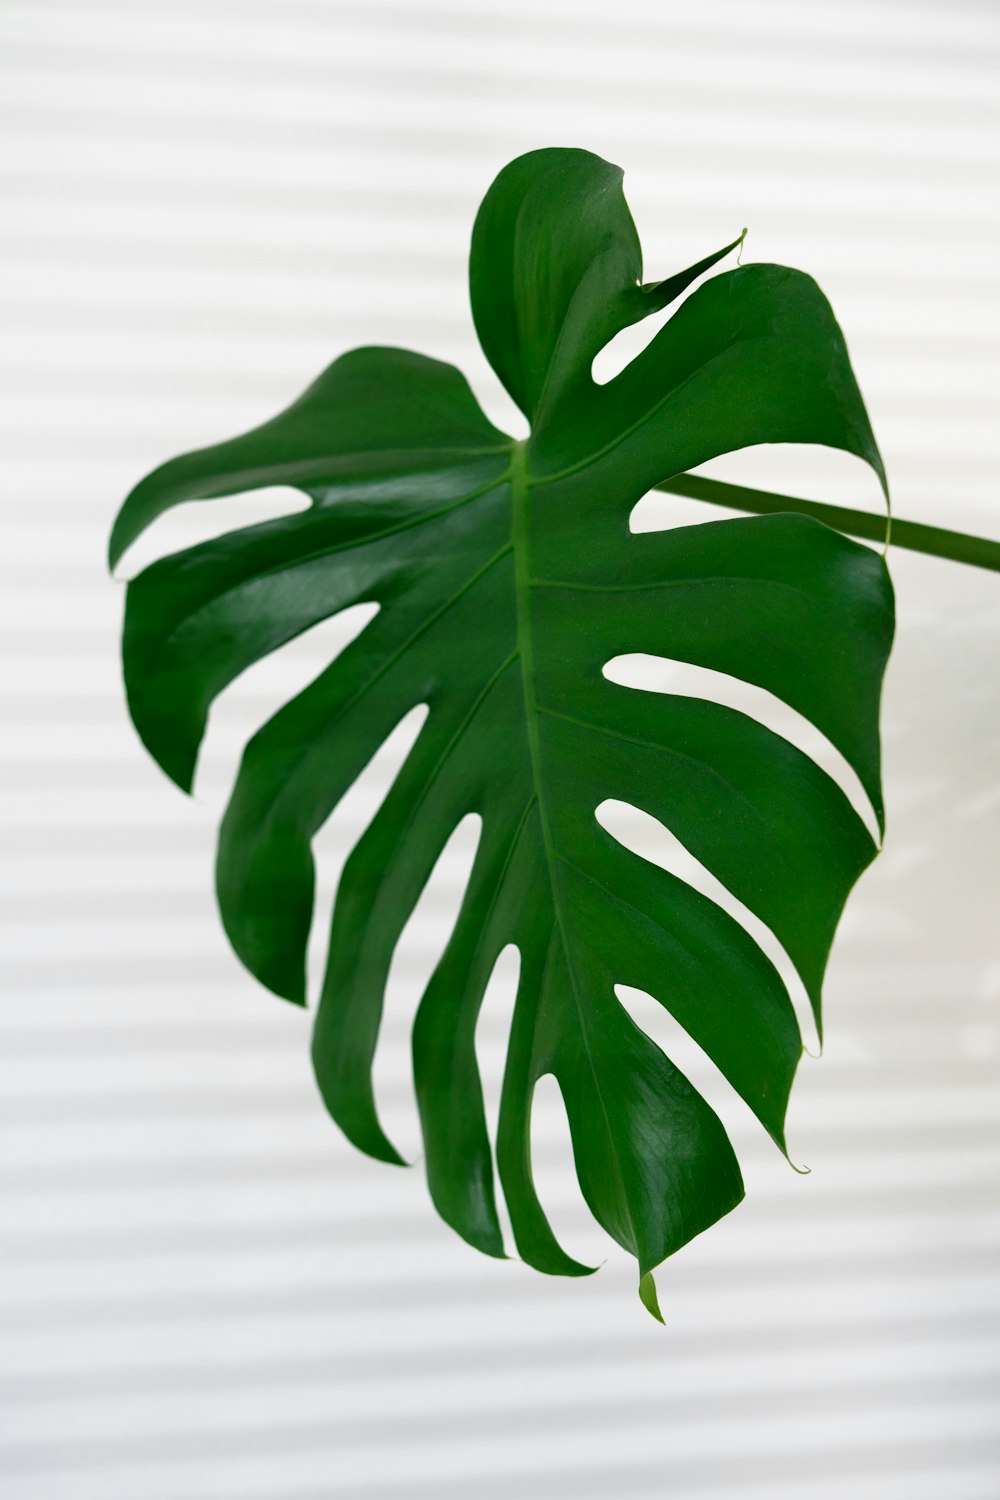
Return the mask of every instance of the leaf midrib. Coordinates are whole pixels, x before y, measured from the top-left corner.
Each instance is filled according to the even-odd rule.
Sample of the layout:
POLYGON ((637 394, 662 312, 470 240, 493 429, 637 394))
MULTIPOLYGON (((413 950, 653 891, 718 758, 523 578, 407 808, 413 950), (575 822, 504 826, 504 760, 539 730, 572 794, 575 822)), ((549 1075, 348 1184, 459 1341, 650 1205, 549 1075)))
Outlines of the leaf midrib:
MULTIPOLYGON (((538 728, 539 709, 534 688, 534 656, 529 606, 530 589, 534 581, 530 576, 528 550, 528 510, 532 485, 527 466, 526 439, 516 444, 512 452, 510 475, 512 520, 511 543, 514 558, 517 654, 520 662, 531 775, 537 805, 555 924, 550 940, 546 963, 551 953, 551 942, 557 928, 564 954, 570 989, 579 1018, 579 1032, 604 1120, 620 1191, 620 1199, 627 1209, 629 1198, 623 1179, 610 1116, 591 1048, 589 1034, 572 958, 572 950, 566 935, 558 893, 556 861, 560 859, 552 838, 542 772, 538 728)), ((634 1225, 630 1226, 635 1241, 634 1225)))

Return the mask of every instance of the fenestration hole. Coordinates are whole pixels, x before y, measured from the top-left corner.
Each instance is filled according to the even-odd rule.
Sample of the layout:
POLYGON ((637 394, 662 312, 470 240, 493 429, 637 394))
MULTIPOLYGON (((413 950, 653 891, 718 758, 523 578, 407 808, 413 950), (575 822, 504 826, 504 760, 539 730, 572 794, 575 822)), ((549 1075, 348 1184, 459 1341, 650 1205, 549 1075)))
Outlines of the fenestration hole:
POLYGON ((676 694, 719 704, 742 712, 791 743, 811 759, 835 781, 864 823, 876 844, 880 842, 877 818, 858 776, 842 754, 822 732, 806 718, 767 690, 718 671, 645 653, 633 653, 612 658, 603 668, 603 676, 611 682, 645 691, 676 694))

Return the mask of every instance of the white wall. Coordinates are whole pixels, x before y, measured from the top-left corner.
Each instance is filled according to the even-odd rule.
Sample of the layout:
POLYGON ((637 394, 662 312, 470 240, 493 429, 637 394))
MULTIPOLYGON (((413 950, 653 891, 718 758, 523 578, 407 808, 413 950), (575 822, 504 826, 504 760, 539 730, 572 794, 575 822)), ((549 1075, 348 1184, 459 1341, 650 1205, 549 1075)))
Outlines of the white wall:
MULTIPOLYGON (((308 1067, 308 1020, 255 987, 227 951, 210 900, 214 824, 242 737, 322 660, 315 636, 234 686, 213 722, 196 801, 186 802, 147 761, 126 720, 116 663, 121 591, 103 576, 104 538, 121 495, 152 463, 270 416, 336 354, 358 342, 404 343, 461 363, 498 421, 510 410, 474 344, 464 281, 469 226, 480 196, 505 160, 538 144, 582 144, 623 164, 651 278, 673 271, 750 226, 747 256, 796 264, 817 275, 843 322, 903 515, 998 535, 998 10, 987 3, 596 4, 596 0, 357 0, 6 0, 0 13, 4 80, 3 375, 3 787, 4 1004, 0 1096, 0 1495, 5 1500, 591 1500, 940 1500, 994 1500, 1000 1490, 1000 956, 996 925, 999 578, 903 555, 892 558, 901 622, 885 706, 889 849, 856 892, 827 985, 827 1055, 800 1070, 789 1140, 813 1175, 796 1177, 727 1099, 719 1105, 745 1157, 748 1202, 660 1273, 665 1331, 638 1307, 631 1266, 578 1212, 560 1116, 550 1097, 539 1132, 542 1185, 572 1246, 609 1259, 596 1278, 564 1284, 476 1256, 435 1220, 421 1178, 358 1157, 323 1116, 308 1067)), ((462 876, 457 847, 403 944, 379 1074, 388 1123, 415 1148, 406 1026, 462 876)), ((871 480, 847 460, 778 450, 726 461, 711 472, 874 507, 871 480)), ((321 839, 327 903, 338 859, 389 771, 386 760, 321 839)), ((503 996, 492 998, 482 1046, 493 1101, 501 1062, 503 996)), ((186 536, 182 519, 161 529, 161 550, 186 536)))

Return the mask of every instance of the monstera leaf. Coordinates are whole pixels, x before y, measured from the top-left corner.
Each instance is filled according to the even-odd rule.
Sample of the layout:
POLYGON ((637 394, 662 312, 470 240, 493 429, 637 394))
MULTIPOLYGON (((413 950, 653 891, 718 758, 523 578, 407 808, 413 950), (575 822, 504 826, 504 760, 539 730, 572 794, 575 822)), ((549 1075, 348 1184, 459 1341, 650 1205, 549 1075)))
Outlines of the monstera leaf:
POLYGON ((638 1260, 643 1300, 655 1312, 652 1268, 741 1200, 741 1173, 719 1118, 619 1003, 616 984, 655 996, 707 1053, 782 1149, 785 1106, 803 1044, 785 985, 759 945, 717 903, 619 844, 594 815, 612 797, 651 813, 772 932, 796 966, 818 1016, 824 967, 846 895, 877 849, 840 787, 800 750, 747 715, 699 698, 616 686, 602 671, 612 657, 639 651, 711 669, 768 690, 814 723, 852 765, 880 818, 878 703, 894 613, 883 557, 803 515, 756 516, 633 535, 629 512, 650 488, 722 453, 763 442, 825 443, 883 470, 838 324, 811 278, 778 265, 743 265, 706 281, 619 376, 599 387, 590 375, 594 357, 619 330, 666 306, 727 251, 665 281, 642 285, 640 248, 615 167, 581 150, 539 150, 510 164, 489 190, 472 233, 471 285, 474 322, 491 365, 530 422, 530 438, 515 442, 490 424, 457 370, 415 353, 371 347, 343 355, 282 415, 240 438, 167 462, 131 492, 113 529, 112 560, 167 507, 274 484, 295 485, 312 498, 310 509, 238 531, 155 563, 129 585, 124 637, 125 676, 133 721, 151 754, 187 790, 212 699, 249 665, 333 613, 366 600, 380 607, 361 635, 249 741, 220 834, 217 877, 224 928, 244 965, 274 993, 301 1004, 315 883, 310 841, 385 738, 416 704, 430 710, 407 761, 346 863, 337 897, 314 1043, 315 1069, 328 1110, 354 1144, 386 1162, 401 1160, 378 1121, 371 1075, 392 951, 443 846, 466 814, 481 815, 481 837, 454 929, 418 1008, 412 1057, 431 1195, 441 1215, 476 1248, 502 1255, 493 1166, 473 1041, 478 1011, 497 955, 510 943, 521 953, 503 1087, 495 1158, 520 1256, 545 1273, 585 1272, 557 1243, 533 1186, 529 1129, 535 1083, 553 1073, 566 1103, 580 1185, 595 1218, 638 1260))

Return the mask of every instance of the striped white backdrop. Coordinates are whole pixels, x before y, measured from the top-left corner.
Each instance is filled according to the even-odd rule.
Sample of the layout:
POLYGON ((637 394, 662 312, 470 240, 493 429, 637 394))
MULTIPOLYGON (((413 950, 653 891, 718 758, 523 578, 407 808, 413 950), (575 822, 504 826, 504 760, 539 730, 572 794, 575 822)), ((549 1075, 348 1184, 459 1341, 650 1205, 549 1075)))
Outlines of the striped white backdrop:
MULTIPOLYGON (((475 1256, 435 1220, 420 1177, 357 1157, 323 1116, 308 1067, 308 1019, 258 990, 227 951, 210 901, 213 828, 243 735, 311 674, 348 627, 326 626, 237 683, 214 716, 195 801, 186 802, 147 761, 126 721, 115 658, 122 593, 103 576, 104 537, 121 494, 152 463, 270 416, 335 355, 357 342, 403 343, 461 363, 496 420, 511 412, 473 341, 464 278, 469 228, 479 197, 505 160, 538 144, 581 144, 623 163, 652 278, 688 263, 750 225, 747 257, 799 264, 818 276, 843 321, 904 515, 1000 535, 997 290, 1000 11, 990 4, 874 1, 600 5, 596 0, 3 0, 3 429, 3 1053, 0 1084, 0 1494, 4 1500, 688 1500, 995 1500, 1000 1491, 1000 955, 996 927, 999 578, 904 555, 893 558, 901 624, 885 706, 890 846, 857 891, 829 977, 827 1055, 802 1065, 790 1119, 795 1176, 650 1005, 634 1002, 718 1106, 745 1156, 748 1202, 660 1273, 665 1330, 634 1299, 632 1269, 579 1212, 558 1103, 539 1091, 538 1174, 569 1247, 608 1261, 596 1278, 565 1284, 475 1256)), ((398 953, 378 1078, 388 1127, 417 1154, 406 1029, 471 856, 468 828, 450 849, 398 953)), ((861 466, 796 450, 759 450, 712 471, 864 505, 877 500, 861 466)), ((405 726, 321 838, 322 897, 402 750, 405 726)), ((286 501, 279 493, 166 522, 131 563, 286 501)), ((479 1038, 491 1109, 497 1096, 507 994, 502 973, 489 997, 479 1038)), ((672 500, 649 524, 696 518, 697 506, 672 500)))

